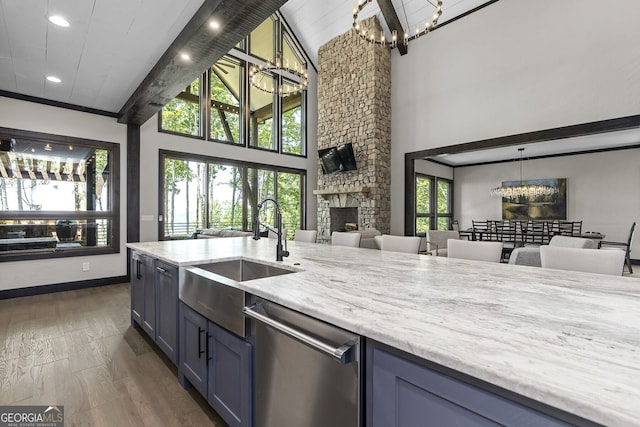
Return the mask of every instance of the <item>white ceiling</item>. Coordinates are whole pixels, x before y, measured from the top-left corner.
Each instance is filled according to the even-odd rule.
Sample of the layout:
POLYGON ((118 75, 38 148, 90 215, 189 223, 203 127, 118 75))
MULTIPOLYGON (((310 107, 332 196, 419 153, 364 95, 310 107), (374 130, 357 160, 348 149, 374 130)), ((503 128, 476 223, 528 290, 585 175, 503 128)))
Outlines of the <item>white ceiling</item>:
MULTIPOLYGON (((351 29, 353 10, 357 0, 290 0, 279 9, 314 64, 317 66, 317 54, 319 48, 333 38, 351 29)), ((409 29, 411 34, 417 26, 423 28, 427 18, 431 18, 436 9, 437 0, 392 0, 395 9, 399 19, 405 29, 409 29)), ((477 7, 490 2, 486 0, 443 0, 443 14, 437 23, 442 24, 477 7)), ((385 21, 375 0, 363 9, 359 17, 363 19, 376 15, 389 36, 385 21)))
POLYGON ((499 161, 517 160, 521 156, 517 148, 524 148, 523 157, 528 158, 581 152, 595 150, 602 150, 614 148, 636 146, 640 145, 640 129, 629 129, 625 130, 561 139, 525 144, 471 151, 452 154, 441 154, 430 158, 435 161, 455 167, 499 161))
POLYGON ((111 112, 118 112, 151 69, 202 4, 202 0, 0 0, 0 90, 111 112), (48 16, 57 14, 64 17, 71 23, 67 29, 49 23, 48 16), (49 74, 61 78, 62 83, 52 83, 44 80, 49 74))
MULTIPOLYGON (((202 0, 0 0, 0 90, 8 92, 110 112, 117 113, 202 4, 202 0), (57 14, 64 16, 71 24, 68 28, 57 27, 48 21, 48 17, 57 14), (61 78, 62 83, 51 83, 44 79, 48 74, 61 78)), ((332 38, 350 30, 353 2, 342 0, 289 0, 280 10, 316 66, 318 48, 332 38)), ((426 0, 394 0, 401 22, 408 22, 413 26, 436 9, 426 0)), ((487 1, 478 0, 446 0, 441 23, 487 1)), ((364 9, 363 17, 380 14, 377 3, 373 2, 364 9)))

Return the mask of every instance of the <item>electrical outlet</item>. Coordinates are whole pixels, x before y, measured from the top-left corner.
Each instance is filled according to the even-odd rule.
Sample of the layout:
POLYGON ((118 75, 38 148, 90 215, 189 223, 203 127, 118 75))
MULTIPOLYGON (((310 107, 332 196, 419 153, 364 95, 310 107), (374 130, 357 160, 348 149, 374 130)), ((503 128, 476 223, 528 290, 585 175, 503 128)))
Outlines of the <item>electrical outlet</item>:
POLYGON ((82 264, 82 271, 86 271, 85 272, 90 270, 90 263, 88 262, 86 262, 82 264))

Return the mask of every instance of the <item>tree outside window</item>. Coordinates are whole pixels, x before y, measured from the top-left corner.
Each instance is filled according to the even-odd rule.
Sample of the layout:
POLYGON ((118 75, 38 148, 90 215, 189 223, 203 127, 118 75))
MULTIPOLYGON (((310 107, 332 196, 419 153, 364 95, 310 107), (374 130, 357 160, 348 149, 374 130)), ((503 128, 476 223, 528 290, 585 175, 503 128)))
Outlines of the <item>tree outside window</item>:
POLYGON ((212 66, 202 78, 197 79, 164 107, 160 115, 160 128, 164 131, 185 135, 197 136, 214 141, 302 156, 306 155, 305 127, 306 119, 305 93, 291 94, 296 90, 293 78, 285 73, 263 70, 260 74, 260 89, 251 84, 247 67, 259 66, 279 58, 285 66, 301 71, 306 69, 308 61, 276 14, 267 19, 240 44, 212 66), (249 51, 241 53, 234 49, 244 50, 244 46, 249 46, 249 51), (201 88, 203 80, 208 82, 208 88, 201 88), (282 96, 270 92, 280 92, 282 96))
MULTIPOLYGON (((283 227, 288 229, 288 238, 292 238, 296 228, 301 228, 303 215, 303 192, 304 172, 283 171, 273 167, 256 167, 247 165, 241 162, 226 163, 215 160, 187 160, 174 153, 163 155, 162 173, 165 177, 162 190, 165 221, 161 239, 183 238, 194 233, 197 228, 229 228, 247 231, 253 231, 255 216, 255 208, 260 201, 267 197, 275 197, 280 206, 283 218, 283 227)), ((262 223, 275 227, 275 212, 273 203, 266 203, 261 211, 260 218, 262 223)))
POLYGON ((426 233, 429 229, 446 230, 450 229, 453 216, 452 201, 452 194, 453 182, 449 180, 441 178, 420 174, 416 174, 415 183, 415 191, 416 209, 415 213, 416 229, 416 233, 426 233))
POLYGON ((161 128, 166 131, 195 136, 201 136, 200 116, 201 118, 200 110, 201 100, 200 93, 201 79, 199 78, 193 82, 175 98, 168 103, 162 110, 161 115, 161 128))
POLYGON ((242 84, 244 76, 244 63, 229 56, 225 56, 210 68, 210 138, 217 141, 239 144, 243 143, 241 138, 242 84))

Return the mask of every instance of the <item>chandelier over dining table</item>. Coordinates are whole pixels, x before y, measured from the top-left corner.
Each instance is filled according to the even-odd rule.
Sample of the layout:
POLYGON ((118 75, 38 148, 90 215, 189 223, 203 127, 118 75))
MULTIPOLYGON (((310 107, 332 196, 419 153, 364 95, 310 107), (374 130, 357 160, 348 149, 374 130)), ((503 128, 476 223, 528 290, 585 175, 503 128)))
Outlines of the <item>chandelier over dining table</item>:
POLYGON ((371 43, 388 47, 393 48, 397 47, 400 42, 406 46, 411 41, 417 39, 433 30, 437 25, 438 20, 442 14, 443 0, 437 0, 436 10, 430 19, 427 19, 423 27, 417 26, 414 31, 408 27, 403 34, 398 34, 397 30, 391 30, 391 39, 388 39, 384 31, 377 32, 375 31, 369 31, 361 26, 358 18, 363 9, 370 4, 374 0, 358 0, 358 3, 354 6, 353 13, 353 19, 352 26, 360 37, 371 43))
POLYGON ((503 185, 490 190, 490 195, 493 196, 509 199, 516 199, 520 197, 525 197, 530 198, 551 195, 558 193, 558 188, 553 186, 542 184, 524 184, 522 176, 523 156, 524 148, 518 148, 520 155, 519 163, 520 169, 520 185, 508 186, 503 185))

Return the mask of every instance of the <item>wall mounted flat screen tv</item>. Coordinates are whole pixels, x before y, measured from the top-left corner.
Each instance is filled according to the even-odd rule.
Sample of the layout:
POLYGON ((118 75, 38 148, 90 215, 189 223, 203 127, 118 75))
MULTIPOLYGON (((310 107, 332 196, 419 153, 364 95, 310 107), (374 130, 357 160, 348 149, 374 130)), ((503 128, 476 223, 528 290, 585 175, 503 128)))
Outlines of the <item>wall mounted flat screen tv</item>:
POLYGON ((332 174, 332 173, 348 171, 357 169, 357 167, 351 142, 335 147, 319 150, 318 153, 320 159, 320 163, 324 174, 332 174))
POLYGON ((340 170, 347 171, 356 170, 357 168, 353 148, 351 142, 343 145, 338 146, 337 149, 339 156, 341 160, 342 169, 340 170))

